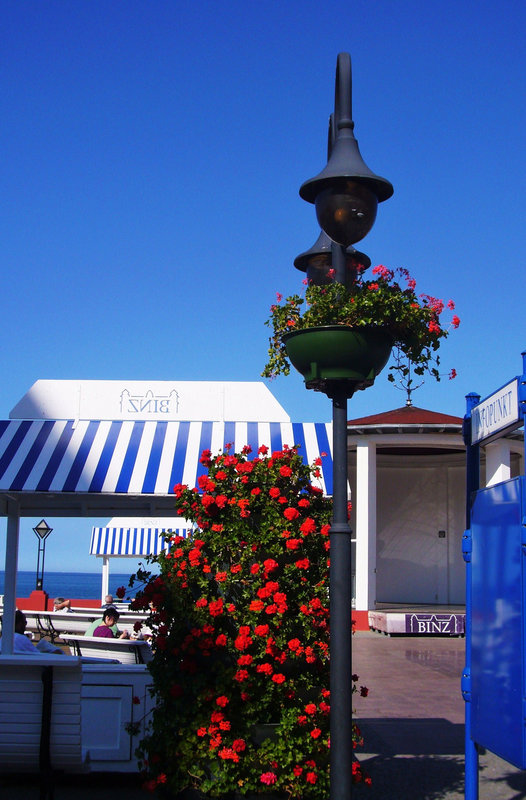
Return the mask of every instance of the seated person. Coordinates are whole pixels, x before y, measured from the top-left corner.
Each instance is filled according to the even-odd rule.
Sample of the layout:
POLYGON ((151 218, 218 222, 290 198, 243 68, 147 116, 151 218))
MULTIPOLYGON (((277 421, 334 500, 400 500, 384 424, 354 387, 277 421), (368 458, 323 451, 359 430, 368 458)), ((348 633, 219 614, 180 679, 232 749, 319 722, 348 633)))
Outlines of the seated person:
MULTIPOLYGON (((25 614, 21 611, 17 609, 15 615, 14 649, 13 650, 14 654, 28 654, 37 655, 42 652, 64 654, 63 650, 51 644, 45 640, 41 640, 36 647, 25 634, 27 622, 25 614)), ((2 639, 0 636, 0 652, 2 645, 2 639)))
MULTIPOLYGON (((103 616, 100 616, 91 623, 90 624, 84 634, 86 636, 93 636, 96 628, 103 625, 104 621, 103 616)), ((119 636, 120 632, 116 624, 111 627, 116 638, 119 636)), ((101 614, 105 614, 105 609, 103 609, 101 614)), ((109 608, 111 608, 116 611, 116 609, 110 606, 109 608)))
POLYGON ((114 631, 119 616, 118 612, 115 608, 110 606, 103 612, 102 624, 97 625, 93 631, 92 635, 95 637, 128 639, 129 635, 128 631, 119 632, 117 628, 117 635, 114 631))
POLYGON ((105 597, 104 602, 101 606, 103 609, 111 606, 113 607, 114 600, 112 594, 107 594, 105 597))
POLYGON ((71 605, 71 601, 62 597, 56 597, 53 602, 53 610, 56 611, 62 610, 68 612, 72 612, 71 605))

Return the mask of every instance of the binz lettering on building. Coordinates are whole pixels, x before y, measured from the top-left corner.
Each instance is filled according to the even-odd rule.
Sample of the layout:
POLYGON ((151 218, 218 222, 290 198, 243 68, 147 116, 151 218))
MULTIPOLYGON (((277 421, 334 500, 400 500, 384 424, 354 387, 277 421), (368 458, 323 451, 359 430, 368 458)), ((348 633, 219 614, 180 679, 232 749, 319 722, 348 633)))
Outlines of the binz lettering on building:
POLYGON ((121 392, 120 399, 120 410, 123 415, 129 414, 130 416, 151 415, 156 415, 160 414, 174 416, 178 413, 179 407, 179 395, 177 391, 173 390, 167 395, 154 395, 150 389, 142 395, 137 394, 133 395, 126 389, 121 392))
POLYGON ((422 635, 437 634, 462 635, 465 631, 465 614, 430 614, 414 613, 412 614, 406 614, 406 633, 422 635))

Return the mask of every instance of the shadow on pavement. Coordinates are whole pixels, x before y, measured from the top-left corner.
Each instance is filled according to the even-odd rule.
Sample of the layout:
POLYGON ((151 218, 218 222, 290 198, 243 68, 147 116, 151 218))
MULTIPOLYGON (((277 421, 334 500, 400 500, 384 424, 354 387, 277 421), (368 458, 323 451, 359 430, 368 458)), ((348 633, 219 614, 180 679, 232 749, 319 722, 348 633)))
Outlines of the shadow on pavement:
POLYGON ((364 770, 373 776, 372 786, 353 785, 353 798, 368 798, 368 800, 437 800, 444 798, 463 798, 464 776, 464 767, 463 758, 415 756, 407 757, 381 755, 370 758, 360 758, 364 770))
MULTIPOLYGON (((142 787, 142 779, 136 774, 106 774, 102 773, 94 774, 76 774, 66 775, 57 772, 51 784, 47 788, 52 788, 54 800, 117 800, 117 798, 126 798, 126 800, 145 800, 152 797, 151 793, 145 791, 142 787)), ((41 795, 41 783, 38 775, 30 774, 5 774, 0 776, 0 800, 39 800, 47 794, 41 795)))
POLYGON ((492 787, 492 794, 487 796, 501 797, 505 797, 509 800, 526 800, 526 772, 517 772, 508 774, 495 778, 488 778, 487 781, 492 787), (508 786, 510 792, 514 792, 513 794, 506 792, 506 795, 502 794, 508 786))
POLYGON ((356 721, 365 740, 365 751, 369 753, 380 753, 387 755, 464 755, 464 724, 455 724, 446 719, 438 718, 407 718, 387 719, 377 718, 371 719, 363 718, 356 721))

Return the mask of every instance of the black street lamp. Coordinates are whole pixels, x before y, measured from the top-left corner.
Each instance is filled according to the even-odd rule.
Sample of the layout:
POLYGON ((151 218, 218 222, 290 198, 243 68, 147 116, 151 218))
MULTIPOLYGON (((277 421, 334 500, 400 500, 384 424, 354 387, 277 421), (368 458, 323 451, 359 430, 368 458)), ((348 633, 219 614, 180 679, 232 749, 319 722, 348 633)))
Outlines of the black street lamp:
MULTIPOLYGON (((331 800, 350 800, 352 779, 352 669, 351 648, 352 644, 351 531, 348 521, 347 490, 348 475, 347 456, 347 400, 360 385, 348 380, 327 380, 324 390, 332 400, 333 412, 333 518, 330 533, 330 678, 331 700, 330 724, 331 800)), ((370 265, 370 259, 349 247, 367 235, 375 221, 378 203, 388 199, 394 192, 390 182, 374 174, 363 161, 353 132, 351 62, 349 54, 340 52, 337 61, 335 96, 335 109, 329 125, 329 157, 326 167, 315 177, 302 184, 299 193, 303 199, 314 204, 322 232, 330 239, 330 262, 336 282, 347 284, 354 278, 352 260, 356 259, 365 266, 370 265)), ((294 264, 300 269, 307 269, 310 261, 323 257, 328 265, 328 249, 326 241, 318 239, 313 248, 297 258, 294 264)), ((320 272, 320 283, 326 282, 320 272)), ((315 280, 315 268, 310 275, 315 280)))
POLYGON ((33 530, 38 540, 38 553, 37 560, 36 583, 36 590, 43 590, 44 565, 46 540, 52 531, 53 529, 49 527, 46 521, 43 518, 33 530), (40 562, 41 553, 42 555, 42 561, 40 562))
MULTIPOLYGON (((311 248, 295 258, 293 266, 306 273, 307 282, 318 285, 324 285, 333 282, 330 273, 332 269, 332 249, 334 242, 321 230, 319 237, 311 248)), ((350 288, 359 269, 368 269, 371 265, 371 261, 367 255, 358 251, 354 247, 350 246, 345 249, 345 275, 344 282, 346 286, 350 288)))

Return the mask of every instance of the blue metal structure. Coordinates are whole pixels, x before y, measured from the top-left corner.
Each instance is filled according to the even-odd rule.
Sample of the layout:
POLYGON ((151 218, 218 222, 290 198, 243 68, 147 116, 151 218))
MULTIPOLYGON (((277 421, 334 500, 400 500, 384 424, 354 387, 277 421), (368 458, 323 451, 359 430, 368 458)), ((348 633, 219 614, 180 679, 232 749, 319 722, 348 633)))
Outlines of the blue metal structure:
POLYGON ((526 480, 524 475, 480 489, 479 466, 480 444, 492 441, 523 423, 526 409, 526 353, 523 353, 523 374, 481 402, 478 395, 468 394, 464 430, 467 458, 466 528, 463 540, 463 554, 466 565, 466 663, 461 685, 465 706, 465 800, 478 800, 478 746, 484 747, 521 769, 526 769, 526 480))

